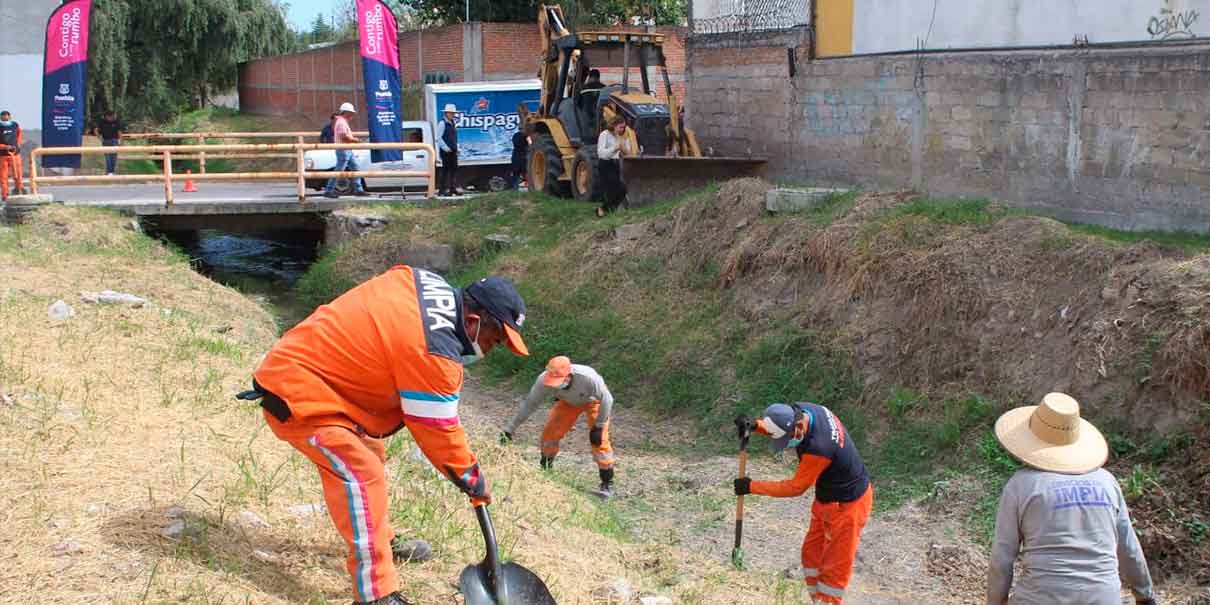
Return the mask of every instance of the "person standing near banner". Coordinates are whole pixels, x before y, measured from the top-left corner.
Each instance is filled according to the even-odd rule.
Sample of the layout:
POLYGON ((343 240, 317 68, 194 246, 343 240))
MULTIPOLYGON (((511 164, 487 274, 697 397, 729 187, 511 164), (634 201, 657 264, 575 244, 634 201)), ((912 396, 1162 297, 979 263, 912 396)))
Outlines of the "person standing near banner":
POLYGON ((22 162, 20 151, 23 140, 23 135, 20 125, 12 119, 11 113, 7 110, 0 112, 0 193, 5 201, 9 196, 9 175, 11 171, 15 186, 14 192, 19 195, 24 193, 22 177, 22 162))
MULTIPOLYGON (((335 143, 357 143, 361 141, 352 132, 349 121, 357 112, 351 103, 346 102, 341 105, 333 126, 333 137, 335 143)), ((352 149, 336 149, 336 159, 335 172, 342 172, 346 171, 355 172, 360 170, 352 149)), ((354 196, 363 197, 371 195, 364 190, 361 178, 351 178, 354 196)), ((329 198, 339 198, 335 190, 338 178, 334 177, 327 181, 324 197, 329 198)))
MULTIPOLYGON (((94 134, 100 138, 104 147, 116 147, 120 145, 120 139, 122 126, 114 111, 107 111, 104 115, 103 119, 99 121, 94 129, 94 134)), ((117 154, 105 154, 106 168, 106 174, 111 176, 115 174, 117 169, 117 154)))
POLYGON ((454 104, 447 104, 444 108, 444 118, 438 125, 436 137, 442 164, 437 195, 461 196, 455 185, 456 172, 458 167, 458 139, 456 123, 457 109, 454 104))

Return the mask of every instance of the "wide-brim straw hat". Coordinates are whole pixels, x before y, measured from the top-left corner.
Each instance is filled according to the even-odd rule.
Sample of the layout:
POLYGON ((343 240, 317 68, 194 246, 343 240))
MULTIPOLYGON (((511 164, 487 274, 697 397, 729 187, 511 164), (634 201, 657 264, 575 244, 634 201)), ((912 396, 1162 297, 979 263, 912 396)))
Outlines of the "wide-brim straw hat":
POLYGON ((1089 422, 1080 417, 1079 404, 1074 398, 1062 393, 1050 393, 1045 396, 1039 405, 1020 407, 1006 412, 997 420, 994 430, 996 438, 1007 451, 1026 465, 1045 471, 1067 474, 1083 474, 1103 466, 1108 456, 1107 442, 1099 430, 1089 422))

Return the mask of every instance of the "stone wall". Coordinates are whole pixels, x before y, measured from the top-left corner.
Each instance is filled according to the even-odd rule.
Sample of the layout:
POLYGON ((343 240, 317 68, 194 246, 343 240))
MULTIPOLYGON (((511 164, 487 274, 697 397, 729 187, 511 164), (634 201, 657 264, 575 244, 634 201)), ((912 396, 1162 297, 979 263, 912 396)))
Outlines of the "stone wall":
POLYGON ((913 54, 806 60, 806 32, 786 31, 757 40, 724 36, 698 37, 690 41, 689 76, 690 122, 704 147, 721 156, 751 153, 771 157, 771 177, 828 184, 891 188, 910 186, 941 196, 988 197, 1066 219, 1128 229, 1180 229, 1210 233, 1210 46, 1117 49, 913 54))

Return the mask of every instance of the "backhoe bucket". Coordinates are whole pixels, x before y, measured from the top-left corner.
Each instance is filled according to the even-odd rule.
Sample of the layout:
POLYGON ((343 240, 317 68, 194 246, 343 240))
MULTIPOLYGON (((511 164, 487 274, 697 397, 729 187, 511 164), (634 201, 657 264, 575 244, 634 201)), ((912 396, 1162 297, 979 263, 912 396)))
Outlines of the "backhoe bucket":
POLYGON ((641 156, 623 158, 622 175, 628 190, 627 203, 634 206, 647 204, 672 199, 688 190, 704 187, 716 182, 743 177, 762 177, 768 161, 762 158, 642 156, 641 156))

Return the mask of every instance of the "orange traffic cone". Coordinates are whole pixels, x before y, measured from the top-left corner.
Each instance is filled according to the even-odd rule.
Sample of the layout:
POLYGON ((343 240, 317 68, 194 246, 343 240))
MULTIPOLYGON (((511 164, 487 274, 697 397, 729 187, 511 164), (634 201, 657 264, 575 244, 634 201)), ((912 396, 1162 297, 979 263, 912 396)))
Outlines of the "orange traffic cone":
POLYGON ((191 178, 192 173, 191 169, 187 169, 187 178, 184 187, 183 192, 197 192, 198 190, 195 183, 191 178))

